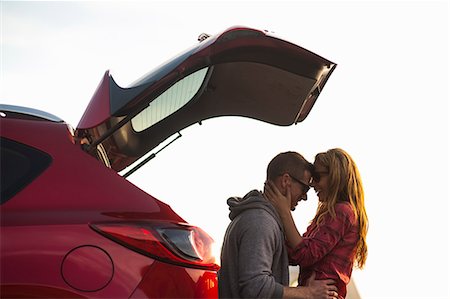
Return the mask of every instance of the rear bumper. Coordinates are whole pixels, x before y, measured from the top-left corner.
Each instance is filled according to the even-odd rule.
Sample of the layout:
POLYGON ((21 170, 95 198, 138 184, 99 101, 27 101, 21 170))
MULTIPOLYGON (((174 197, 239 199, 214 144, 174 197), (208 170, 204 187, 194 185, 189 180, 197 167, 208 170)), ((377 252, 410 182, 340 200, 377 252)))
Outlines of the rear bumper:
POLYGON ((209 271, 197 269, 186 268, 155 261, 150 267, 140 283, 130 298, 218 298, 218 286, 217 273, 213 271, 209 271))

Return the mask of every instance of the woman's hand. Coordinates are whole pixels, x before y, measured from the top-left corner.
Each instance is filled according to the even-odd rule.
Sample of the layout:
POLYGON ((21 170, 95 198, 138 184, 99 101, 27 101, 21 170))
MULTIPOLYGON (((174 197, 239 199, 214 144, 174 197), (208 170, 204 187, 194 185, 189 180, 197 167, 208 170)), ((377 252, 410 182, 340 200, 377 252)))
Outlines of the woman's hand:
POLYGON ((268 201, 269 200, 272 203, 280 215, 281 216, 285 215, 286 213, 289 214, 291 209, 291 195, 290 188, 287 188, 287 192, 286 196, 283 195, 272 181, 268 180, 267 180, 264 185, 264 195, 268 201))
POLYGON ((285 197, 271 180, 266 180, 264 187, 264 197, 273 204, 279 214, 284 227, 286 238, 290 247, 294 248, 304 240, 297 229, 291 213, 291 191, 288 186, 285 197))

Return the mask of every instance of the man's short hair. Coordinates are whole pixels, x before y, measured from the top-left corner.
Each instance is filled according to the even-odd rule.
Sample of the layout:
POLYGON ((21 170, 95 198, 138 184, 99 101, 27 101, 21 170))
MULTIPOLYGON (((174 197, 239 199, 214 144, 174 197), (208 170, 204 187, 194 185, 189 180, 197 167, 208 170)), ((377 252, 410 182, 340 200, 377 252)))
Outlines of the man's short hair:
POLYGON ((268 165, 267 170, 267 179, 272 180, 285 173, 287 173, 297 178, 303 177, 304 171, 307 170, 312 173, 313 171, 313 165, 309 162, 300 154, 292 151, 287 151, 289 152, 284 152, 277 155, 272 159, 268 165))

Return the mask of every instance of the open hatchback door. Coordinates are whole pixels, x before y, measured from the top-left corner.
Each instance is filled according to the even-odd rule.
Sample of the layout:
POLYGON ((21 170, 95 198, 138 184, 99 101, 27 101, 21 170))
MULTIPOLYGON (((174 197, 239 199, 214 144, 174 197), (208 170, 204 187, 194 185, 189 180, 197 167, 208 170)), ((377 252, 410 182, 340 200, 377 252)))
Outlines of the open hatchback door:
POLYGON ((194 46, 144 76, 126 88, 119 87, 107 71, 99 85, 77 127, 76 137, 87 145, 87 150, 95 155, 101 149, 112 169, 119 172, 153 149, 170 136, 191 125, 206 119, 221 116, 243 116, 278 125, 286 126, 303 121, 308 115, 336 64, 296 45, 273 36, 263 31, 242 27, 233 27, 215 36, 207 36, 194 46))

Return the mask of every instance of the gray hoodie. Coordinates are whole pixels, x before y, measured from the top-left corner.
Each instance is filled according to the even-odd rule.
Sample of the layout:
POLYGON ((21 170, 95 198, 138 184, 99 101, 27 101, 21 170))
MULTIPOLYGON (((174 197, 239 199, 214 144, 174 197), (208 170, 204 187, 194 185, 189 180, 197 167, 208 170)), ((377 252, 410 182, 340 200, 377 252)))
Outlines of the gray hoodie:
POLYGON ((283 227, 278 214, 272 204, 265 199, 260 191, 253 190, 242 198, 233 197, 228 199, 231 221, 225 233, 221 256, 221 267, 218 276, 220 298, 281 298, 283 294, 283 286, 287 286, 289 282, 288 258, 284 238, 283 227))

